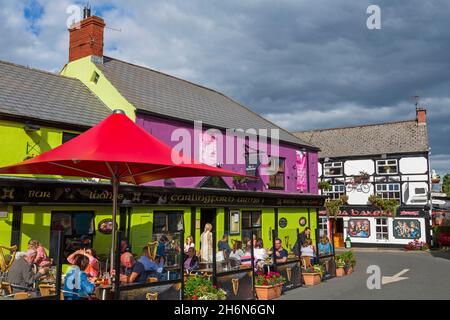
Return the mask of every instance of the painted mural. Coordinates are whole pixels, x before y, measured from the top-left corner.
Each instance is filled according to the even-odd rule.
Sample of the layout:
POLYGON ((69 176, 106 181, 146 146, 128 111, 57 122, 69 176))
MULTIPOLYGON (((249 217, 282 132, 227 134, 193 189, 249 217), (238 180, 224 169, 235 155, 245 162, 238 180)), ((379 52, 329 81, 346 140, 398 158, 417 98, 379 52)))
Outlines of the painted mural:
POLYGON ((393 234, 396 239, 417 239, 421 237, 421 228, 420 221, 419 221, 415 219, 402 219, 400 220, 394 220, 393 223, 393 234))
POLYGON ((307 154, 306 152, 298 151, 297 149, 296 154, 296 167, 297 173, 296 188, 298 191, 305 192, 307 191, 307 173, 308 175, 307 168, 307 154))
POLYGON ((370 236, 370 221, 367 219, 350 219, 348 222, 348 234, 352 237, 365 238, 369 238, 370 236))

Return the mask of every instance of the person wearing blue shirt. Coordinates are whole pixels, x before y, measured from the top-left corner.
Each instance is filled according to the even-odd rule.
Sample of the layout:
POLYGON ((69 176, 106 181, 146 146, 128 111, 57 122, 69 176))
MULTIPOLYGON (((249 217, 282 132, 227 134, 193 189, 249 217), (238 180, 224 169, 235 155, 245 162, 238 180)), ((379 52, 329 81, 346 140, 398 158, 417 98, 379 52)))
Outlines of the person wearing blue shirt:
POLYGON ((218 241, 218 249, 219 251, 223 251, 226 253, 226 257, 230 257, 229 256, 231 252, 231 248, 228 242, 228 234, 225 233, 220 241, 218 241))
POLYGON ((159 262, 164 261, 165 261, 166 252, 166 245, 169 240, 167 236, 166 235, 162 235, 159 240, 156 253, 156 258, 159 262))
MULTIPOLYGON (((333 248, 327 236, 323 235, 320 240, 318 247, 319 257, 322 256, 331 256, 333 253, 333 248)), ((332 257, 326 257, 328 258, 323 258, 320 260, 325 262, 325 268, 327 273, 329 273, 330 268, 330 264, 333 260, 334 261, 332 257)))
POLYGON ((87 275, 83 270, 85 270, 89 264, 89 260, 86 256, 78 255, 75 259, 74 263, 69 269, 67 273, 65 278, 63 292, 64 290, 64 298, 67 300, 78 300, 88 298, 90 294, 94 293, 95 285, 89 281, 87 275))
POLYGON ((149 253, 148 246, 145 246, 142 251, 142 256, 137 260, 143 265, 146 272, 149 277, 155 277, 159 278, 160 275, 162 271, 164 264, 162 260, 158 265, 153 259, 150 258, 149 253))

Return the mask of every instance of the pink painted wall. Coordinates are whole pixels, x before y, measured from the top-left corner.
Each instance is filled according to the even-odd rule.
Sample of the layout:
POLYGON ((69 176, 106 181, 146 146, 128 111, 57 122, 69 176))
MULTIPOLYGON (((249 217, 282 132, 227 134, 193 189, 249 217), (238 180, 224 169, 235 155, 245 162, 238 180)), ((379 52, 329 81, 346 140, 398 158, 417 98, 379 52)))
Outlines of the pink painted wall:
MULTIPOLYGON (((297 174, 296 165, 296 147, 286 144, 280 143, 279 150, 280 157, 285 158, 285 190, 271 190, 267 188, 269 176, 261 176, 262 180, 249 182, 242 185, 234 185, 232 178, 223 178, 229 187, 233 189, 254 191, 277 192, 299 193, 296 189, 296 178, 297 174)), ((180 121, 170 120, 148 115, 138 114, 135 122, 151 134, 165 143, 172 147, 179 143, 178 141, 171 141, 171 136, 173 131, 180 128, 187 129, 194 138, 194 126, 180 121)), ((308 176, 310 193, 317 194, 317 160, 318 162, 317 151, 308 151, 309 172, 308 176)), ((181 187, 196 187, 204 177, 195 177, 193 178, 183 178, 173 179, 174 186, 181 187)), ((245 173, 245 164, 223 164, 222 168, 238 172, 245 173)), ((164 186, 164 181, 158 181, 147 184, 155 186, 164 186)), ((224 140, 223 147, 223 154, 226 155, 225 144, 224 140)), ((237 148, 235 142, 235 154, 237 148)), ((205 130, 209 128, 202 128, 205 130)))

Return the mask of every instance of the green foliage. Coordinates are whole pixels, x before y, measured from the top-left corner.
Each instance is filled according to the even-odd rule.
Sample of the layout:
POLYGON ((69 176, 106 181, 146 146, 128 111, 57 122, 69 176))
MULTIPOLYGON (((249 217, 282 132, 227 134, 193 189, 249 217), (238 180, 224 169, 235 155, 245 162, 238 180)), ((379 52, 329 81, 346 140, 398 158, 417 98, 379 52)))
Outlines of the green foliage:
POLYGON ((399 205, 397 200, 393 199, 383 199, 380 197, 376 195, 372 195, 370 196, 369 196, 368 200, 371 204, 379 209, 382 213, 386 215, 390 213, 394 216, 396 215, 397 209, 399 205))
POLYGON ((354 267, 356 264, 356 260, 354 256, 352 251, 346 251, 336 256, 335 255, 336 266, 341 268, 350 267, 350 266, 354 267))
POLYGON ((259 272, 256 277, 255 282, 256 285, 265 286, 270 286, 280 284, 282 284, 286 282, 286 280, 280 273, 276 272, 269 272, 266 274, 259 272))
POLYGON ((323 265, 316 264, 311 267, 306 268, 304 272, 302 273, 319 273, 322 278, 325 271, 325 269, 323 265))
POLYGON ((318 184, 318 188, 321 190, 325 190, 330 189, 331 185, 332 184, 328 181, 319 181, 318 184))
POLYGON ((342 195, 339 199, 335 200, 328 199, 325 203, 324 205, 326 209, 328 215, 336 217, 337 216, 342 205, 346 204, 348 201, 348 196, 346 195, 342 195))
POLYGON ((443 179, 442 186, 442 191, 448 196, 450 196, 450 174, 446 174, 443 179))
POLYGON ((184 293, 187 299, 196 300, 222 300, 226 299, 226 295, 225 291, 221 289, 217 289, 207 277, 201 276, 197 276, 193 277, 190 277, 186 280, 184 293))

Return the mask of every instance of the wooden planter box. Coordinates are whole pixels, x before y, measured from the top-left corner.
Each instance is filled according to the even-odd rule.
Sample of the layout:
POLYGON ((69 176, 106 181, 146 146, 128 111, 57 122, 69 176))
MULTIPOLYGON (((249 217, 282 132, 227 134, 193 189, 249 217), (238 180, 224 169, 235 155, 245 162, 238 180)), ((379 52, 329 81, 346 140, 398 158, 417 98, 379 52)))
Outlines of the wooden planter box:
POLYGON ((315 285, 320 284, 321 280, 320 273, 303 273, 303 278, 306 286, 311 286, 315 285))
POLYGON ((346 275, 345 271, 343 267, 338 267, 340 268, 336 268, 336 276, 338 277, 342 277, 346 275))
POLYGON ((269 300, 277 298, 281 296, 282 290, 282 284, 278 284, 280 285, 267 286, 255 285, 256 294, 259 301, 260 300, 269 300))

